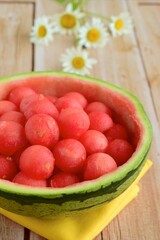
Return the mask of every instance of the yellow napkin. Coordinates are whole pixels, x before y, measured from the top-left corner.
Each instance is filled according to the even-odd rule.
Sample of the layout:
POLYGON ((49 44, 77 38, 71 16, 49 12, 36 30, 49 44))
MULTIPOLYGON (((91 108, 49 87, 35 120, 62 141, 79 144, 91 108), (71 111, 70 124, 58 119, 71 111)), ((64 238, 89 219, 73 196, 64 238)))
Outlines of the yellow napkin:
POLYGON ((88 209, 87 211, 81 211, 78 215, 67 217, 63 217, 63 216, 52 219, 45 219, 29 217, 19 215, 12 213, 0 208, 0 213, 19 224, 50 240, 76 240, 74 239, 83 240, 91 240, 95 238, 104 228, 130 201, 136 197, 139 191, 137 184, 142 177, 148 170, 151 167, 152 163, 149 159, 147 161, 141 172, 137 178, 131 186, 123 193, 118 197, 110 202, 97 207, 92 209, 88 209))

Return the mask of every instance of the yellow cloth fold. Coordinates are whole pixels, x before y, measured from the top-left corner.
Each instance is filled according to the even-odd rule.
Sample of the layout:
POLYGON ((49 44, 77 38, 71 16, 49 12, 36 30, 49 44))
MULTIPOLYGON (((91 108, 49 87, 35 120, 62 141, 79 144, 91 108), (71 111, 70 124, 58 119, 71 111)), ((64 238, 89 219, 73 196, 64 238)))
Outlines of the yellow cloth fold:
POLYGON ((89 209, 86 211, 82 211, 77 215, 66 217, 61 216, 53 219, 43 219, 23 216, 12 213, 0 208, 0 213, 19 224, 27 228, 44 237, 49 240, 91 240, 95 238, 111 221, 130 201, 136 197, 139 191, 139 187, 136 185, 139 181, 148 170, 151 167, 152 163, 149 159, 147 161, 141 172, 137 178, 131 186, 123 193, 118 197, 110 202, 102 205, 95 208, 89 209))

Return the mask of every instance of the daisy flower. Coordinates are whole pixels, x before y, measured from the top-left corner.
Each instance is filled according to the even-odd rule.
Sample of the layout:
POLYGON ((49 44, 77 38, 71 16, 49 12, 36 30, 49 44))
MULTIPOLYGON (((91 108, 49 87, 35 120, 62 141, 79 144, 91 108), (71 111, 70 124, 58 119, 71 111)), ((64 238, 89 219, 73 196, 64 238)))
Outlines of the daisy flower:
POLYGON ((34 23, 34 27, 33 25, 32 28, 30 35, 30 38, 31 42, 37 44, 46 45, 53 40, 53 36, 54 30, 53 24, 50 21, 48 17, 40 17, 42 18, 37 18, 34 23))
POLYGON ((89 58, 88 53, 87 51, 82 49, 79 47, 75 48, 73 47, 68 49, 67 49, 65 54, 62 55, 61 60, 64 72, 69 72, 78 74, 83 75, 87 75, 89 74, 89 70, 91 69, 93 64, 96 64, 97 61, 95 59, 89 58))
POLYGON ((129 14, 129 13, 125 12, 127 13, 122 13, 118 16, 112 16, 111 18, 111 22, 109 24, 109 28, 111 32, 114 37, 119 36, 121 35, 130 33, 133 27, 132 20, 129 14))
POLYGON ((69 3, 66 7, 65 11, 59 14, 57 14, 53 17, 53 21, 56 32, 58 32, 62 34, 69 34, 69 35, 77 32, 78 27, 79 29, 80 24, 80 20, 83 16, 84 18, 84 13, 80 12, 80 9, 77 9, 73 10, 73 7, 71 3, 69 3))
POLYGON ((93 18, 91 23, 87 23, 80 28, 78 34, 79 41, 79 45, 84 46, 88 48, 89 47, 103 47, 106 43, 108 39, 109 35, 107 32, 105 27, 102 21, 98 18, 93 18))

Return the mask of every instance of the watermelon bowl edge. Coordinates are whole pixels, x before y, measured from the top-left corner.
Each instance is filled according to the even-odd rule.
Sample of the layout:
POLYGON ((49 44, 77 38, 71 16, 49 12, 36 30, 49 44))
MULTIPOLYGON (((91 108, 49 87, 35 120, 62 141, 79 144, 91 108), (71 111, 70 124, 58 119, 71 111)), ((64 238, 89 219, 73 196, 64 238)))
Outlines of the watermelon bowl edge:
POLYGON ((84 181, 75 185, 60 189, 56 188, 42 188, 26 186, 13 183, 9 181, 0 179, 0 207, 12 212, 22 215, 37 217, 50 218, 61 215, 66 215, 75 214, 80 211, 86 210, 112 200, 124 192, 134 181, 140 172, 146 161, 146 158, 151 145, 152 137, 152 126, 141 102, 131 93, 110 83, 100 80, 88 77, 84 77, 74 74, 59 72, 31 72, 3 78, 0 79, 0 100, 6 98, 11 90, 17 86, 28 86, 39 93, 46 95, 61 96, 70 91, 76 91, 83 94, 89 101, 101 101, 109 106, 114 113, 121 117, 121 120, 129 130, 134 143, 135 143, 135 151, 127 162, 120 166, 114 171, 94 180, 84 181))

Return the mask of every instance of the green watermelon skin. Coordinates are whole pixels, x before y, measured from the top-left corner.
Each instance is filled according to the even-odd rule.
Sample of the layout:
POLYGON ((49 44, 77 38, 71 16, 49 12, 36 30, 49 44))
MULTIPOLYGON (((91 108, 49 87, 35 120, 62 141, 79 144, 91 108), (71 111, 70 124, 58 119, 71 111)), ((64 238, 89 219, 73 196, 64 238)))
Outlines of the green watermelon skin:
POLYGON ((120 167, 114 172, 106 175, 96 180, 82 182, 81 184, 74 186, 61 189, 39 188, 34 188, 18 185, 4 180, 0 180, 0 207, 18 214, 30 216, 51 218, 60 214, 66 215, 75 213, 78 211, 87 209, 96 206, 105 202, 110 201, 118 196, 128 188, 136 178, 145 163, 147 154, 150 148, 152 137, 152 129, 151 124, 146 114, 142 105, 137 98, 130 93, 109 83, 95 79, 61 72, 36 72, 13 76, 8 78, 0 79, 0 98, 5 98, 11 89, 18 85, 22 85, 29 86, 41 93, 60 96, 69 91, 78 91, 84 94, 87 98, 92 100, 96 99, 107 103, 110 108, 122 115, 122 119, 133 134, 137 142, 136 150, 127 163, 120 167))
MULTIPOLYGON (((50 218, 61 215, 61 214, 65 215, 76 214, 76 212, 83 210, 108 202, 117 197, 127 189, 137 177, 140 171, 143 166, 143 163, 138 169, 132 170, 135 172, 130 172, 122 179, 105 187, 104 186, 97 190, 93 192, 85 191, 77 193, 68 194, 66 193, 61 195, 61 197, 58 195, 53 198, 53 194, 48 195, 47 198, 35 195, 29 195, 27 198, 26 194, 20 196, 20 195, 15 193, 13 194, 2 191, 0 193, 3 197, 0 197, 0 206, 5 209, 12 212, 23 215, 30 216, 50 218)), ((41 189, 38 190, 41 192, 41 189)))

